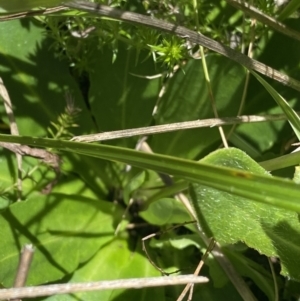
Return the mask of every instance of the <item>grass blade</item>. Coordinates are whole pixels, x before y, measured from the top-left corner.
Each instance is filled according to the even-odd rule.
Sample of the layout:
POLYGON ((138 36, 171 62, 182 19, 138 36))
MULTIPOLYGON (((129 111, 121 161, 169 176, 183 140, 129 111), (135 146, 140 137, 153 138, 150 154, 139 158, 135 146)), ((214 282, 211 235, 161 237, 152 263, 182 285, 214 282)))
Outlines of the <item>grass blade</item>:
POLYGON ((270 94, 286 115, 288 120, 290 123, 295 133, 298 138, 299 141, 300 139, 300 119, 296 112, 293 110, 285 99, 270 85, 261 77, 256 73, 252 71, 250 71, 256 78, 265 88, 270 94))
POLYGON ((157 154, 149 154, 129 149, 104 145, 100 145, 58 140, 43 138, 37 138, 7 135, 0 135, 0 141, 6 142, 17 143, 39 147, 50 147, 66 151, 113 161, 117 161, 136 166, 142 168, 149 169, 181 177, 189 181, 198 183, 230 193, 239 196, 294 211, 300 212, 299 193, 300 186, 292 181, 284 179, 267 176, 255 175, 248 172, 222 167, 205 164, 183 159, 157 154))

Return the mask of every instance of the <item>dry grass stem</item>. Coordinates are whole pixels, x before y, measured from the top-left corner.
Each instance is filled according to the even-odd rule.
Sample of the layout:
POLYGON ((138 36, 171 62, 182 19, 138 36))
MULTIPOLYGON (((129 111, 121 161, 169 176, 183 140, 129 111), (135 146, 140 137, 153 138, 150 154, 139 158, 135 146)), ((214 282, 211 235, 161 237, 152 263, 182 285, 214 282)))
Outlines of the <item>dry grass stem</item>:
POLYGON ((268 122, 273 121, 286 120, 286 115, 282 114, 276 115, 266 115, 262 116, 254 115, 249 115, 234 117, 213 118, 209 119, 190 121, 174 123, 169 124, 138 128, 106 132, 96 134, 84 135, 74 137, 70 140, 80 142, 90 142, 101 141, 138 136, 150 135, 182 130, 191 129, 195 128, 212 127, 225 125, 229 125, 245 123, 268 122))
POLYGON ((79 292, 98 291, 102 290, 125 289, 129 289, 133 288, 138 289, 146 287, 151 287, 166 286, 187 284, 191 282, 196 283, 207 283, 209 280, 205 277, 190 275, 182 275, 184 276, 161 277, 143 278, 123 279, 107 281, 92 282, 59 284, 30 287, 21 288, 1 289, 0 292, 0 300, 23 298, 29 298, 45 296, 50 296, 60 294, 69 294, 79 292))

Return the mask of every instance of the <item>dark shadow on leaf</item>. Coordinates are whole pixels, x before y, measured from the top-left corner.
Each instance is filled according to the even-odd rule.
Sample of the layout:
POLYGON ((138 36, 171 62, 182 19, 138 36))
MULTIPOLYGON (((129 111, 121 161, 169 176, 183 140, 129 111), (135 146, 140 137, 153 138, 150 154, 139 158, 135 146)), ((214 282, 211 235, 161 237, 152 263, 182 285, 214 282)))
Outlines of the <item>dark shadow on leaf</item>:
MULTIPOLYGON (((57 275, 66 275, 76 269, 80 262, 93 256, 97 249, 113 236, 113 219, 112 214, 113 204, 103 201, 99 201, 76 195, 72 196, 62 194, 54 193, 48 196, 37 197, 28 201, 17 203, 10 207, 2 213, 2 217, 7 221, 7 227, 10 227, 10 231, 5 232, 9 235, 6 238, 10 245, 15 244, 19 252, 23 246, 24 242, 33 244, 36 249, 35 258, 37 257, 39 262, 46 264, 60 271, 57 275), (61 249, 66 251, 62 254, 61 249), (41 259, 39 254, 43 254, 41 259), (67 262, 65 266, 62 262, 67 262)), ((15 261, 17 254, 11 254, 11 260, 15 261)), ((35 263, 34 273, 38 273, 38 267, 35 263)))
POLYGON ((285 268, 287 273, 290 278, 300 280, 300 267, 299 263, 300 245, 300 232, 294 229, 286 222, 282 221, 277 224, 276 226, 272 227, 266 224, 262 223, 262 226, 265 232, 270 238, 278 256, 280 259, 281 263, 285 268))
POLYGON ((49 251, 43 245, 38 238, 34 235, 25 227, 20 222, 11 212, 8 208, 2 215, 7 221, 11 227, 11 229, 15 239, 15 243, 16 243, 20 251, 22 247, 19 241, 19 235, 21 234, 25 236, 34 246, 35 248, 39 249, 44 256, 45 256, 45 260, 49 261, 49 263, 65 274, 67 274, 67 270, 64 269, 64 267, 56 262, 49 251))

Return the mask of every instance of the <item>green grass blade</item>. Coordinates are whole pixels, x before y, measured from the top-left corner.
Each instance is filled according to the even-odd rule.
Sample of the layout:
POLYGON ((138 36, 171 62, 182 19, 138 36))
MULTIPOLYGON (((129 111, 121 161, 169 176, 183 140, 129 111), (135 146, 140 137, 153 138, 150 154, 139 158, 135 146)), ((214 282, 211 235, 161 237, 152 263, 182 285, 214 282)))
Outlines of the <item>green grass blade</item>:
POLYGON ((281 21, 287 18, 295 12, 300 6, 300 1, 298 0, 291 0, 291 2, 290 0, 284 9, 283 9, 278 18, 279 21, 281 21))
POLYGON ((299 141, 300 139, 300 119, 296 112, 293 110, 285 99, 270 85, 261 77, 256 73, 252 71, 250 71, 256 78, 265 88, 270 94, 286 115, 288 120, 290 123, 295 133, 298 138, 299 141))
POLYGON ((300 205, 299 200, 300 190, 300 186, 292 181, 279 178, 251 174, 251 173, 233 169, 205 164, 158 154, 149 154, 125 148, 68 141, 61 141, 52 139, 27 137, 6 135, 0 135, 0 141, 6 142, 17 143, 39 147, 49 147, 58 149, 69 152, 81 154, 114 161, 118 161, 139 167, 153 170, 181 177, 191 182, 195 182, 239 196, 290 210, 300 212, 300 205))
POLYGON ((265 169, 269 171, 277 170, 291 166, 298 165, 300 164, 300 151, 293 153, 276 158, 261 162, 258 163, 265 169))

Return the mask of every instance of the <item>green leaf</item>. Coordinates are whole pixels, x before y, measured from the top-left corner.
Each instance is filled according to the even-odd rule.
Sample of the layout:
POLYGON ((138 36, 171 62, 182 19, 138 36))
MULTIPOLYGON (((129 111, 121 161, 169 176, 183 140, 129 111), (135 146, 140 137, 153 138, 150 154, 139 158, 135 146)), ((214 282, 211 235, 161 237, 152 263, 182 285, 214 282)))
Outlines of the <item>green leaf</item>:
MULTIPOLYGON (((166 86, 166 91, 159 103, 155 120, 156 124, 163 124, 186 121, 209 118, 213 118, 214 116, 212 107, 208 92, 201 60, 190 60, 185 66, 178 70, 174 76, 169 81, 166 86)), ((209 70, 213 94, 218 112, 220 117, 225 116, 235 116, 238 111, 242 86, 244 79, 245 73, 244 69, 240 65, 231 63, 227 58, 215 55, 208 55, 206 59, 209 70)), ((221 143, 220 136, 218 128, 210 128, 194 129, 156 135, 151 139, 150 144, 154 152, 183 157, 192 159, 217 142, 221 143)))
POLYGON ((3 209, 7 208, 10 204, 11 202, 9 199, 3 196, 0 196, 0 211, 3 209))
MULTIPOLYGON (((268 151, 279 141, 281 132, 286 123, 285 119, 281 121, 273 121, 261 123, 251 123, 238 125, 234 133, 230 136, 229 140, 235 147, 240 149, 246 152, 250 156, 254 159, 261 157, 261 154, 268 151)), ((273 108, 266 111, 259 106, 261 99, 256 102, 252 101, 256 104, 258 111, 254 113, 261 115, 274 114, 281 114, 282 110, 277 106, 273 108)), ((253 114, 252 110, 249 114, 253 114)))
MULTIPOLYGON (((58 177, 53 170, 45 165, 40 164, 36 159, 28 157, 24 157, 22 161, 22 168, 24 172, 22 179, 22 198, 25 199, 26 198, 35 191, 42 192, 45 187, 52 182, 58 177), (36 168, 39 163, 39 167, 37 170, 36 168)), ((1 181, 0 191, 9 198, 11 202, 17 200, 18 196, 16 192, 18 174, 17 176, 17 163, 15 159, 15 155, 7 150, 0 151, 1 157, 0 182, 1 181)))
MULTIPOLYGON (((54 41, 45 35, 45 29, 34 22, 27 21, 27 26, 23 26, 21 21, 15 19, 14 21, 2 22, 0 28, 0 66, 1 76, 8 91, 13 105, 14 113, 19 130, 21 135, 30 135, 33 133, 39 136, 46 136, 48 128, 52 122, 56 122, 59 115, 64 112, 66 105, 66 92, 70 93, 76 107, 80 109, 79 117, 76 121, 78 128, 71 129, 75 136, 84 133, 90 133, 94 126, 91 114, 87 108, 78 85, 74 79, 70 74, 70 70, 67 63, 56 58, 54 53, 50 50, 54 41)), ((110 175, 114 173, 118 166, 114 166, 109 162, 99 160, 92 158, 80 158, 75 155, 64 158, 64 162, 63 166, 64 170, 75 172, 80 170, 80 177, 101 196, 106 195, 106 184, 111 182, 110 175), (95 169, 96 164, 99 168, 95 169)), ((8 123, 8 120, 3 105, 0 109, 1 118, 8 123)), ((5 177, 9 178, 11 175, 9 170, 5 177)))
MULTIPOLYGON (((70 282, 76 282, 89 281, 112 280, 130 278, 138 278, 159 276, 160 274, 140 252, 140 247, 133 251, 131 251, 126 240, 118 238, 116 238, 99 249, 95 256, 89 261, 78 269, 72 276, 70 282)), ((144 301, 161 300, 165 300, 164 293, 164 288, 150 288, 152 289, 134 290, 110 290, 78 293, 65 295, 63 301, 70 301, 77 300, 94 301, 99 300, 103 301, 116 300, 139 300, 144 301)), ((46 300, 50 301, 62 300, 62 296, 53 296, 46 299, 46 300)))
MULTIPOLYGON (((192 184, 192 189, 195 197, 191 198, 200 223, 207 235, 214 236, 221 244, 233 244, 239 241, 245 242, 250 247, 255 249, 266 256, 274 256, 281 258, 282 268, 282 274, 300 280, 300 265, 294 261, 300 251, 300 227, 297 214, 283 209, 268 206, 265 204, 248 202, 247 199, 241 198, 230 193, 220 191, 204 185, 192 184)), ((222 149, 214 152, 201 160, 202 163, 233 167, 242 170, 246 170, 255 174, 265 175, 266 171, 243 152, 237 149, 222 149)))
POLYGON ((72 195, 56 194, 54 193, 48 196, 44 195, 33 196, 27 201, 19 202, 12 205, 0 214, 0 239, 3 244, 1 248, 0 257, 0 283, 2 283, 7 287, 12 286, 15 274, 13 272, 17 267, 20 251, 24 244, 32 243, 35 249, 36 249, 27 282, 28 285, 35 285, 52 281, 59 279, 77 269, 78 265, 86 261, 92 257, 100 247, 112 239, 114 231, 113 222, 113 214, 117 208, 114 204, 103 201, 72 195))
MULTIPOLYGON (((8 91, 14 108, 14 113, 21 135, 29 135, 33 133, 40 136, 47 136, 47 129, 53 121, 55 123, 59 115, 63 113, 67 104, 65 93, 69 92, 71 96, 74 100, 75 106, 81 109, 80 116, 77 121, 79 127, 74 129, 74 134, 90 131, 94 127, 90 114, 86 108, 82 95, 76 82, 70 74, 68 64, 56 58, 53 52, 48 51, 54 41, 45 37, 45 29, 34 22, 29 21, 27 26, 23 26, 21 21, 15 20, 8 22, 2 22, 0 29, 0 66, 1 76, 8 91)), ((4 108, 1 106, 1 114, 5 116, 4 108)))
MULTIPOLYGON (((138 54, 132 49, 126 49, 120 45, 116 60, 112 63, 113 57, 111 49, 106 48, 101 51, 95 51, 89 62, 89 70, 91 74, 91 86, 89 92, 91 107, 97 126, 100 131, 109 131, 133 128, 147 126, 151 124, 153 109, 157 100, 157 96, 161 87, 161 79, 153 79, 141 78, 144 76, 152 75, 157 73, 154 63, 150 59, 146 59, 146 53, 142 52, 138 54)), ((138 138, 121 139, 110 142, 110 144, 124 146, 134 146, 138 138)))
POLYGON ((174 199, 170 198, 164 198, 154 202, 150 204, 146 211, 143 211, 138 214, 151 224, 160 225, 176 223, 182 223, 190 220, 191 219, 187 212, 179 200, 174 199))
POLYGON ((147 172, 143 171, 134 176, 128 183, 124 188, 123 194, 124 202, 124 203, 128 205, 129 202, 131 197, 135 190, 142 186, 146 179, 146 173, 147 172))

